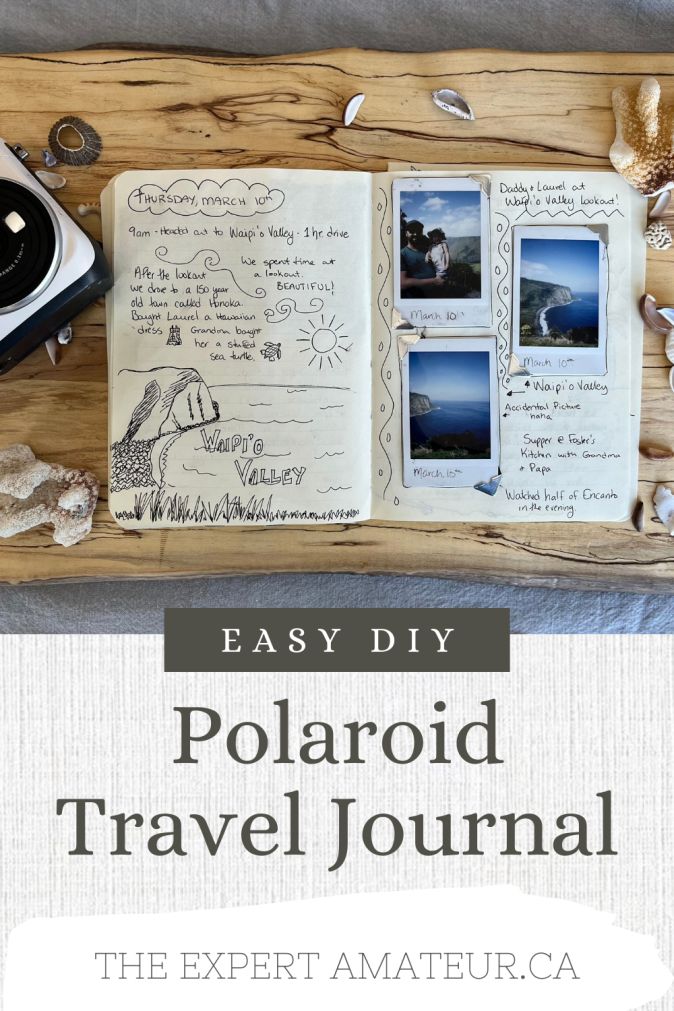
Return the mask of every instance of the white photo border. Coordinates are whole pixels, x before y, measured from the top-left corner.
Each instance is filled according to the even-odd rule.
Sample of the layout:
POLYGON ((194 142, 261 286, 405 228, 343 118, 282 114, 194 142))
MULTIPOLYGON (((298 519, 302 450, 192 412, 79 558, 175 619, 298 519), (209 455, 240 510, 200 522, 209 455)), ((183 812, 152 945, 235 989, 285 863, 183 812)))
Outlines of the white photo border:
POLYGON ((467 488, 492 480, 500 471, 500 407, 497 353, 497 338, 493 337, 455 338, 434 338, 422 339, 410 347, 401 362, 402 382, 402 403, 401 407, 403 459, 403 487, 467 488), (414 474, 425 466, 423 461, 411 459, 409 397, 409 373, 410 355, 423 353, 432 354, 441 352, 447 353, 464 352, 480 352, 489 354, 490 412, 490 455, 489 459, 463 460, 433 460, 425 468, 437 471, 435 476, 414 474))
POLYGON ((511 326, 511 348, 519 365, 531 375, 605 375, 607 371, 608 262, 608 251, 606 242, 598 230, 580 224, 567 226, 549 225, 534 226, 518 225, 513 228, 513 272, 511 326), (597 243, 599 258, 598 304, 598 348, 571 348, 557 349, 553 347, 520 345, 521 242, 525 238, 560 239, 571 241, 593 241, 597 243))

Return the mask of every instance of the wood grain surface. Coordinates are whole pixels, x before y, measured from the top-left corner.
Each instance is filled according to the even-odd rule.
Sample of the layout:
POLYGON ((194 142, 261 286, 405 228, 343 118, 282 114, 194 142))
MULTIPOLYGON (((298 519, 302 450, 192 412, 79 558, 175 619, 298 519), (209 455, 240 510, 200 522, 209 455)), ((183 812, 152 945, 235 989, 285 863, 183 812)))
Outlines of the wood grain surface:
MULTIPOLYGON (((661 80, 665 97, 674 103, 674 54, 527 54, 486 51, 404 54, 352 50, 258 58, 157 51, 95 49, 69 53, 0 56, 0 135, 31 150, 30 166, 38 167, 50 126, 65 114, 78 114, 95 126, 105 142, 102 157, 92 168, 63 168, 69 184, 59 195, 73 214, 82 202, 96 202, 109 177, 127 168, 268 166, 384 170, 391 159, 454 165, 469 162, 576 168, 609 166, 607 153, 615 131, 609 96, 613 87, 653 74, 661 80), (461 90, 476 111, 475 123, 460 122, 434 108, 429 91, 444 85, 461 90), (342 126, 342 108, 350 96, 362 90, 367 96, 353 127, 342 126)), ((674 590, 674 541, 654 518, 651 500, 657 482, 674 482, 674 461, 640 461, 640 494, 646 506, 646 530, 638 534, 631 525, 535 524, 408 524, 372 522, 355 526, 122 531, 107 510, 106 416, 107 398, 104 310, 101 302, 77 319, 75 340, 56 369, 41 349, 0 382, 1 443, 26 442, 45 460, 91 469, 103 480, 92 536, 73 549, 60 548, 46 528, 0 543, 0 580, 10 582, 67 579, 154 577, 280 571, 398 572, 506 581, 528 585, 667 592, 674 590)), ((662 338, 645 334, 642 441, 670 446, 674 441, 674 395, 670 392, 662 338)), ((661 304, 674 302, 674 251, 649 256, 647 287, 661 304)), ((99 235, 99 219, 91 216, 85 222, 99 235)))

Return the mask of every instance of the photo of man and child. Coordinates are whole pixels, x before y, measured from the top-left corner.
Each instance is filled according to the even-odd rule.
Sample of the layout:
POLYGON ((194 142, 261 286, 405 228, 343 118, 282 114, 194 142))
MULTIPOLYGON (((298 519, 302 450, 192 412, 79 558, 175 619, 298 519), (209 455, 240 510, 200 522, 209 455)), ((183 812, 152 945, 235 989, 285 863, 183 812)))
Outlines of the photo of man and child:
POLYGON ((430 299, 480 299, 482 291, 481 272, 481 194, 479 190, 434 190, 400 191, 400 298, 413 300, 430 299))

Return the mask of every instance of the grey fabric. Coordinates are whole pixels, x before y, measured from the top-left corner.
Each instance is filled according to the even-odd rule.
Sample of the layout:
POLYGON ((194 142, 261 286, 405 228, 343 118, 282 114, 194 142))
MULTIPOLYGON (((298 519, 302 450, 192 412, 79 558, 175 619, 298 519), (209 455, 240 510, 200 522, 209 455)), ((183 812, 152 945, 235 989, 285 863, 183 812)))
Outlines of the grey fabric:
POLYGON ((522 633, 581 633, 674 632, 674 597, 517 588, 435 579, 404 577, 331 575, 310 575, 258 576, 170 581, 73 584, 0 589, 0 632, 162 633, 164 607, 275 607, 286 606, 401 607, 510 607, 512 631, 522 633))
MULTIPOLYGON (((56 50, 102 43, 125 43, 210 48, 230 52, 269 54, 346 46, 401 50, 428 50, 475 47, 547 50, 595 49, 644 51, 668 49, 674 36, 674 0, 565 0, 414 0, 326 0, 314 3, 307 0, 167 0, 135 0, 0 0, 0 50, 7 52, 56 50)), ((515 632, 674 632, 674 599, 662 597, 527 589, 420 578, 319 575, 43 586, 0 588, 0 632, 160 632, 164 606, 316 606, 401 606, 510 606, 515 632)))
POLYGON ((561 0, 415 0, 316 0, 143 0, 0 0, 0 49, 7 51, 47 51, 107 42, 146 43, 210 48, 231 52, 268 54, 347 46, 414 51, 475 47, 545 50, 660 50, 668 48, 674 35, 674 3, 670 0, 561 0))

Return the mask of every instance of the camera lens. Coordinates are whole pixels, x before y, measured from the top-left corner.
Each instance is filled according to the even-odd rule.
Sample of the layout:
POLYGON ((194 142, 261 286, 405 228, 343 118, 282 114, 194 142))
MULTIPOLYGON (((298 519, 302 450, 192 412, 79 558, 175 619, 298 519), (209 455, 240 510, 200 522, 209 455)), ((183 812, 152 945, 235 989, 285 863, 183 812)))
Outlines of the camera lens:
POLYGON ((31 190, 12 181, 0 179, 0 312, 5 312, 25 304, 35 298, 48 282, 57 267, 59 247, 55 222, 46 204, 31 190))

